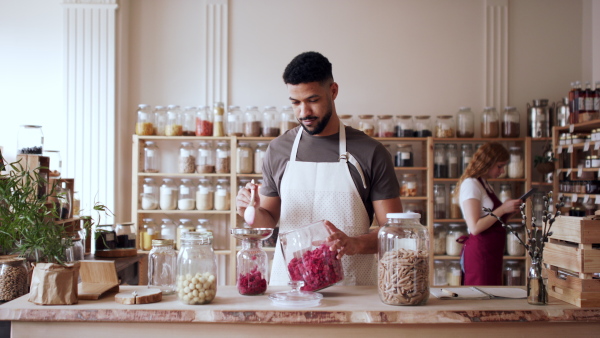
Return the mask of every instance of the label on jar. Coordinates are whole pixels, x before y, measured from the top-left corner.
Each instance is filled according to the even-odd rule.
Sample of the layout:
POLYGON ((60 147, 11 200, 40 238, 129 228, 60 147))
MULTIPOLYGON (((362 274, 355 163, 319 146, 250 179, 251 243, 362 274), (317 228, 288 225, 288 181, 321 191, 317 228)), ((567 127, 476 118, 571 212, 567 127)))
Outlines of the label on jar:
POLYGON ((200 158, 201 157, 208 157, 209 155, 209 151, 205 149, 199 149, 200 158))
POLYGON ((189 157, 190 155, 190 154, 189 150, 185 149, 181 149, 180 152, 180 156, 183 157, 189 157))
POLYGON ((150 150, 146 150, 146 156, 151 157, 155 156, 154 155, 154 150, 148 149, 150 150))
POLYGON ((105 240, 108 241, 114 241, 115 239, 115 234, 111 232, 108 232, 104 233, 105 240))
POLYGON ((228 155, 227 151, 219 150, 217 150, 217 158, 227 158, 228 156, 228 155))
POLYGON ((217 189, 216 191, 216 195, 219 196, 226 196, 227 194, 227 189, 217 189))
POLYGON ((181 187, 180 190, 181 194, 189 194, 190 190, 189 191, 189 187, 181 187))
POLYGON ((143 189, 143 193, 150 194, 151 194, 153 189, 152 188, 151 186, 144 186, 143 189))
POLYGON ((236 120, 236 116, 234 115, 228 115, 228 122, 235 122, 236 120))
POLYGON ((410 158, 410 152, 402 152, 401 155, 401 159, 404 160, 409 160, 410 158))
POLYGON ((510 162, 516 163, 520 161, 520 156, 518 155, 510 155, 510 162))
POLYGON ((436 204, 445 204, 445 197, 436 197, 435 200, 436 204))
POLYGON ((448 160, 449 164, 457 164, 458 162, 458 158, 456 157, 449 157, 448 160))
POLYGON ((463 163, 466 164, 470 163, 471 159, 471 157, 464 157, 463 159, 463 163))
POLYGON ((248 157, 250 156, 250 152, 248 150, 242 149, 238 149, 239 153, 241 157, 248 157))
POLYGON ((160 193, 166 195, 171 195, 172 193, 172 189, 167 187, 165 187, 160 189, 160 193))
POLYGON ((209 188, 207 187, 199 187, 199 193, 202 194, 209 194, 209 188))
POLYGON ((520 277, 521 275, 521 271, 519 270, 512 270, 511 273, 512 277, 520 277))
POLYGON ((221 115, 216 115, 214 119, 215 122, 223 122, 223 116, 221 115))

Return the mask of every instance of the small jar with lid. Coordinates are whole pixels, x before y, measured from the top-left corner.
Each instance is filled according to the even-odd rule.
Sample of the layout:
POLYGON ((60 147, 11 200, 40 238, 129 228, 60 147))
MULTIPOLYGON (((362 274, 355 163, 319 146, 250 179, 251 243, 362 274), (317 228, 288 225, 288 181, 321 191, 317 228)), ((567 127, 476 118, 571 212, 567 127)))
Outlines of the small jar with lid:
POLYGON ((177 250, 181 249, 181 239, 184 235, 186 233, 191 231, 195 231, 196 227, 193 223, 192 225, 191 219, 180 219, 179 221, 179 225, 177 226, 176 239, 176 248, 177 250))
POLYGON ((261 121, 261 115, 259 110, 257 106, 247 106, 244 116, 244 136, 249 137, 259 137, 261 134, 261 130, 262 126, 261 121))
POLYGON ((159 230, 156 224, 152 218, 143 218, 142 223, 143 228, 140 233, 140 250, 148 251, 152 249, 152 241, 158 238, 159 230))
POLYGON ((212 114, 209 106, 203 105, 205 106, 199 106, 196 111, 195 126, 195 136, 213 136, 213 121, 212 114))
POLYGON ((459 171, 461 172, 461 174, 465 172, 472 158, 474 153, 472 144, 462 144, 461 147, 461 159, 459 171))
POLYGON ((508 164, 508 178, 524 178, 524 160, 521 146, 513 146, 509 148, 510 158, 508 164))
POLYGON ((163 239, 170 239, 174 241, 176 240, 176 228, 177 228, 175 224, 171 219, 167 218, 163 218, 161 224, 160 238, 163 239))
POLYGON ((196 170, 196 157, 194 156, 196 152, 191 142, 182 142, 179 149, 178 164, 178 173, 194 173, 196 170))
POLYGON ((525 256, 525 248, 519 241, 519 237, 525 244, 527 241, 525 235, 525 230, 524 226, 520 223, 511 223, 510 225, 516 234, 511 233, 507 231, 506 243, 506 247, 508 255, 513 256, 525 256))
POLYGON ((446 144, 447 160, 447 178, 458 178, 462 174, 459 170, 458 152, 456 144, 446 144))
POLYGON ((177 259, 177 292, 178 298, 182 303, 192 305, 198 305, 210 303, 215 297, 217 290, 217 268, 216 259, 212 245, 212 237, 205 234, 194 232, 187 232, 181 240, 181 247, 177 259))
POLYGON ((395 136, 394 129, 394 123, 392 115, 377 115, 378 121, 377 137, 393 137, 395 136))
POLYGON ((141 198, 141 210, 153 210, 158 209, 159 203, 159 189, 155 183, 153 178, 144 178, 144 182, 142 188, 142 193, 140 194, 141 198))
POLYGON ((155 130, 154 121, 154 114, 151 107, 146 104, 139 104, 137 111, 137 120, 135 129, 136 131, 136 135, 154 135, 155 130))
POLYGON ((362 131, 367 135, 373 137, 375 134, 375 125, 374 116, 372 115, 359 115, 358 129, 362 131))
POLYGON ((447 275, 446 282, 447 280, 447 285, 452 286, 460 286, 461 284, 462 274, 460 262, 456 260, 451 260, 446 263, 447 265, 447 275))
POLYGON ((523 279, 524 275, 524 266, 520 261, 516 260, 506 260, 504 264, 504 271, 503 275, 504 279, 504 286, 522 286, 525 284, 523 279))
POLYGON ((165 128, 165 136, 183 136, 182 116, 179 105, 169 105, 166 112, 167 118, 167 122, 165 128))
POLYGON ((414 127, 413 117, 410 115, 397 115, 395 124, 394 131, 396 137, 414 137, 415 132, 414 127))
POLYGON ((194 210, 196 207, 196 198, 195 194, 196 190, 193 185, 190 179, 183 178, 185 179, 181 179, 181 183, 179 187, 178 206, 178 210, 194 210))
POLYGON ((215 193, 214 195, 215 199, 214 204, 215 210, 223 211, 230 209, 230 192, 229 179, 223 178, 219 178, 221 179, 217 179, 217 183, 215 187, 215 193))
POLYGON ((485 107, 482 113, 481 118, 481 136, 484 138, 496 138, 500 136, 500 126, 498 113, 494 107, 485 107))
POLYGON ((432 132, 431 117, 428 115, 422 115, 418 116, 415 116, 414 121, 414 136, 417 137, 430 137, 434 134, 432 132))
MULTIPOLYGON (((296 118, 293 110, 291 106, 282 106, 282 110, 280 116, 280 134, 282 135, 288 130, 289 130, 293 129, 299 125, 299 124, 296 118)), ((340 118, 341 120, 341 115, 340 118)))
POLYGON ((446 200, 446 190, 444 184, 434 184, 434 219, 446 219, 446 214, 447 216, 446 209, 447 205, 446 200))
POLYGON ((215 160, 216 154, 211 142, 201 141, 198 146, 196 160, 196 173, 215 173, 215 160))
POLYGON ((178 189, 175 185, 172 179, 168 178, 164 178, 160 190, 160 196, 159 205, 161 210, 175 210, 177 207, 178 195, 178 189))
POLYGON ((0 282, 0 302, 7 302, 27 294, 29 287, 29 273, 26 259, 24 258, 8 256, 0 257, 0 282))
POLYGON ((434 137, 441 138, 451 138, 455 137, 455 123, 453 115, 439 115, 436 119, 436 123, 434 137))
POLYGON ((156 173, 160 172, 161 158, 161 153, 158 147, 155 142, 151 141, 146 141, 144 147, 144 172, 149 173, 156 173))
POLYGON ((21 125, 19 128, 17 142, 17 154, 38 155, 42 155, 43 153, 44 136, 42 130, 42 126, 36 125, 21 125))
POLYGON ((448 169, 447 160, 446 145, 438 143, 434 147, 434 178, 448 178, 448 169))
POLYGON ((116 231, 117 243, 117 248, 137 248, 136 241, 136 235, 135 231, 133 227, 135 223, 128 222, 126 223, 117 223, 115 233, 116 231))
POLYGON ((446 262, 443 260, 434 260, 434 281, 433 285, 438 286, 444 286, 448 285, 447 278, 447 269, 446 262))
POLYGON ((414 173, 404 173, 401 181, 400 194, 401 197, 411 197, 418 196, 418 188, 416 174, 414 173))
POLYGON ((450 256, 459 256, 462 251, 463 244, 457 242, 458 239, 463 236, 467 236, 467 229, 466 225, 458 223, 452 223, 448 225, 448 233, 446 237, 446 254, 450 256))
POLYGON ((161 136, 165 136, 166 134, 167 116, 166 111, 166 107, 162 106, 156 106, 154 109, 154 122, 155 130, 154 135, 161 136))
POLYGON ((413 213, 387 213, 387 222, 378 232, 379 247, 378 252, 378 291, 380 299, 383 303, 391 305, 425 305, 429 297, 429 237, 427 228, 419 222, 420 215, 413 213), (402 278, 398 278, 399 270, 402 274, 402 278))
POLYGON ((192 106, 185 106, 182 112, 182 118, 183 136, 196 136, 196 120, 197 108, 192 106))
POLYGON ((231 164, 230 155, 230 147, 228 142, 223 141, 217 143, 216 152, 216 158, 215 169, 216 173, 230 173, 230 162, 231 164))
POLYGON ((262 172, 263 160, 266 154, 266 152, 268 148, 268 144, 266 143, 259 142, 254 152, 254 173, 258 174, 262 174, 262 172))
POLYGON ((265 106, 263 113, 262 126, 262 136, 267 137, 276 137, 280 135, 280 115, 275 106, 265 106))
POLYGON ((241 112, 240 106, 234 105, 229 106, 227 114, 227 123, 226 128, 227 136, 234 136, 239 137, 243 136, 243 120, 244 116, 242 110, 241 112))
POLYGON ((219 137, 225 136, 224 123, 224 106, 223 102, 216 102, 213 107, 213 131, 212 136, 219 137))
POLYGON ((353 116, 351 115, 339 115, 339 118, 342 123, 346 126, 354 127, 353 120, 353 116))
POLYGON ((164 295, 170 295, 175 293, 176 289, 177 254, 174 248, 174 241, 170 239, 156 239, 152 241, 152 248, 148 256, 148 288, 159 288, 164 295))
POLYGON ((98 225, 96 232, 98 235, 95 240, 95 251, 103 250, 107 250, 116 249, 116 233, 114 230, 113 226, 108 224, 98 225))
POLYGON ((447 230, 447 226, 443 223, 434 223, 434 232, 433 230, 434 238, 434 255, 446 255, 446 244, 447 230))
POLYGON ((461 219, 462 217, 462 212, 460 206, 458 195, 455 193, 456 188, 456 184, 452 184, 451 186, 450 184, 450 213, 449 211, 450 217, 448 218, 455 219, 461 219))
POLYGON ((239 142, 237 149, 237 165, 236 172, 239 174, 250 174, 253 172, 254 162, 254 152, 252 148, 249 143, 245 142, 239 142))
POLYGON ((206 178, 200 178, 196 194, 196 206, 197 210, 201 210, 203 211, 210 210, 214 210, 214 187, 210 180, 206 178))
POLYGON ((412 144, 397 144, 396 146, 397 148, 395 156, 395 163, 396 167, 414 167, 412 144))
POLYGON ((470 107, 460 107, 456 119, 456 136, 460 138, 473 138, 475 133, 474 132, 474 115, 470 107))
POLYGON ((512 189, 511 184, 503 183, 505 184, 500 184, 500 191, 498 197, 502 204, 508 200, 512 199, 512 189))
POLYGON ((517 107, 513 107, 508 106, 504 108, 501 118, 502 127, 501 128, 501 136, 504 138, 518 138, 520 135, 520 115, 516 108, 517 107))

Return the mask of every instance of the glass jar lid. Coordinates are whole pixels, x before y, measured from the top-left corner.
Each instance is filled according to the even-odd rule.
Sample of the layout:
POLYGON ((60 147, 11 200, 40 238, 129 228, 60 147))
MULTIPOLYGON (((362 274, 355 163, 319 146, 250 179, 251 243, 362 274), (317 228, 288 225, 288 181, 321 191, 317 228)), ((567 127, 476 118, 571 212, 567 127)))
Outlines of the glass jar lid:
POLYGON ((358 117, 361 119, 372 119, 373 117, 373 115, 359 115, 358 117))
POLYGON ((322 294, 310 291, 301 291, 300 288, 305 285, 303 281, 290 281, 288 284, 292 287, 292 291, 287 291, 270 294, 269 297, 274 305, 286 307, 309 307, 318 306, 320 302, 323 297, 322 294))
POLYGON ((378 117, 379 119, 384 120, 391 119, 392 117, 392 115, 378 115, 378 117))
POLYGON ((405 213, 387 213, 386 217, 389 219, 420 219, 420 217, 421 217, 419 213, 409 212, 405 213))
POLYGON ((152 241, 152 246, 172 246, 174 243, 174 241, 170 239, 155 239, 153 240, 152 241))

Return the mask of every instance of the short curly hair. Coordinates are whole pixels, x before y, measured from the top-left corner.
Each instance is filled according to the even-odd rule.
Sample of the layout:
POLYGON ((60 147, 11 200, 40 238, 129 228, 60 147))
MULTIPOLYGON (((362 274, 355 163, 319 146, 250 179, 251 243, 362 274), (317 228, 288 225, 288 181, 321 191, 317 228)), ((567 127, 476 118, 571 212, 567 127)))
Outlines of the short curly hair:
POLYGON ((332 69, 332 65, 326 57, 317 52, 310 51, 299 54, 287 65, 283 74, 283 79, 285 84, 298 85, 296 84, 315 82, 324 83, 328 81, 333 81, 332 69))

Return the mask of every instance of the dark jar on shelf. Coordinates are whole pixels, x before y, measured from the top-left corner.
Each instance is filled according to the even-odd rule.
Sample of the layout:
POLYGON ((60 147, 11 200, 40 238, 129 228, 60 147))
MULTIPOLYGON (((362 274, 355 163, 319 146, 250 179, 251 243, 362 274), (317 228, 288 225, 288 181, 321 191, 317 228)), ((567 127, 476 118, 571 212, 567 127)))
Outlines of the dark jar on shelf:
POLYGON ((436 144, 434 148, 434 178, 448 178, 448 169, 447 163, 446 144, 436 144))
POLYGON ((397 144, 397 149, 395 157, 395 163, 396 167, 412 167, 414 166, 412 146, 409 144, 397 144))
POLYGON ((516 138, 520 136, 520 115, 515 107, 505 107, 501 117, 501 136, 504 138, 516 138))
POLYGON ((410 115, 396 115, 396 123, 394 128, 395 136, 398 137, 413 137, 415 132, 414 129, 413 117, 410 115))

